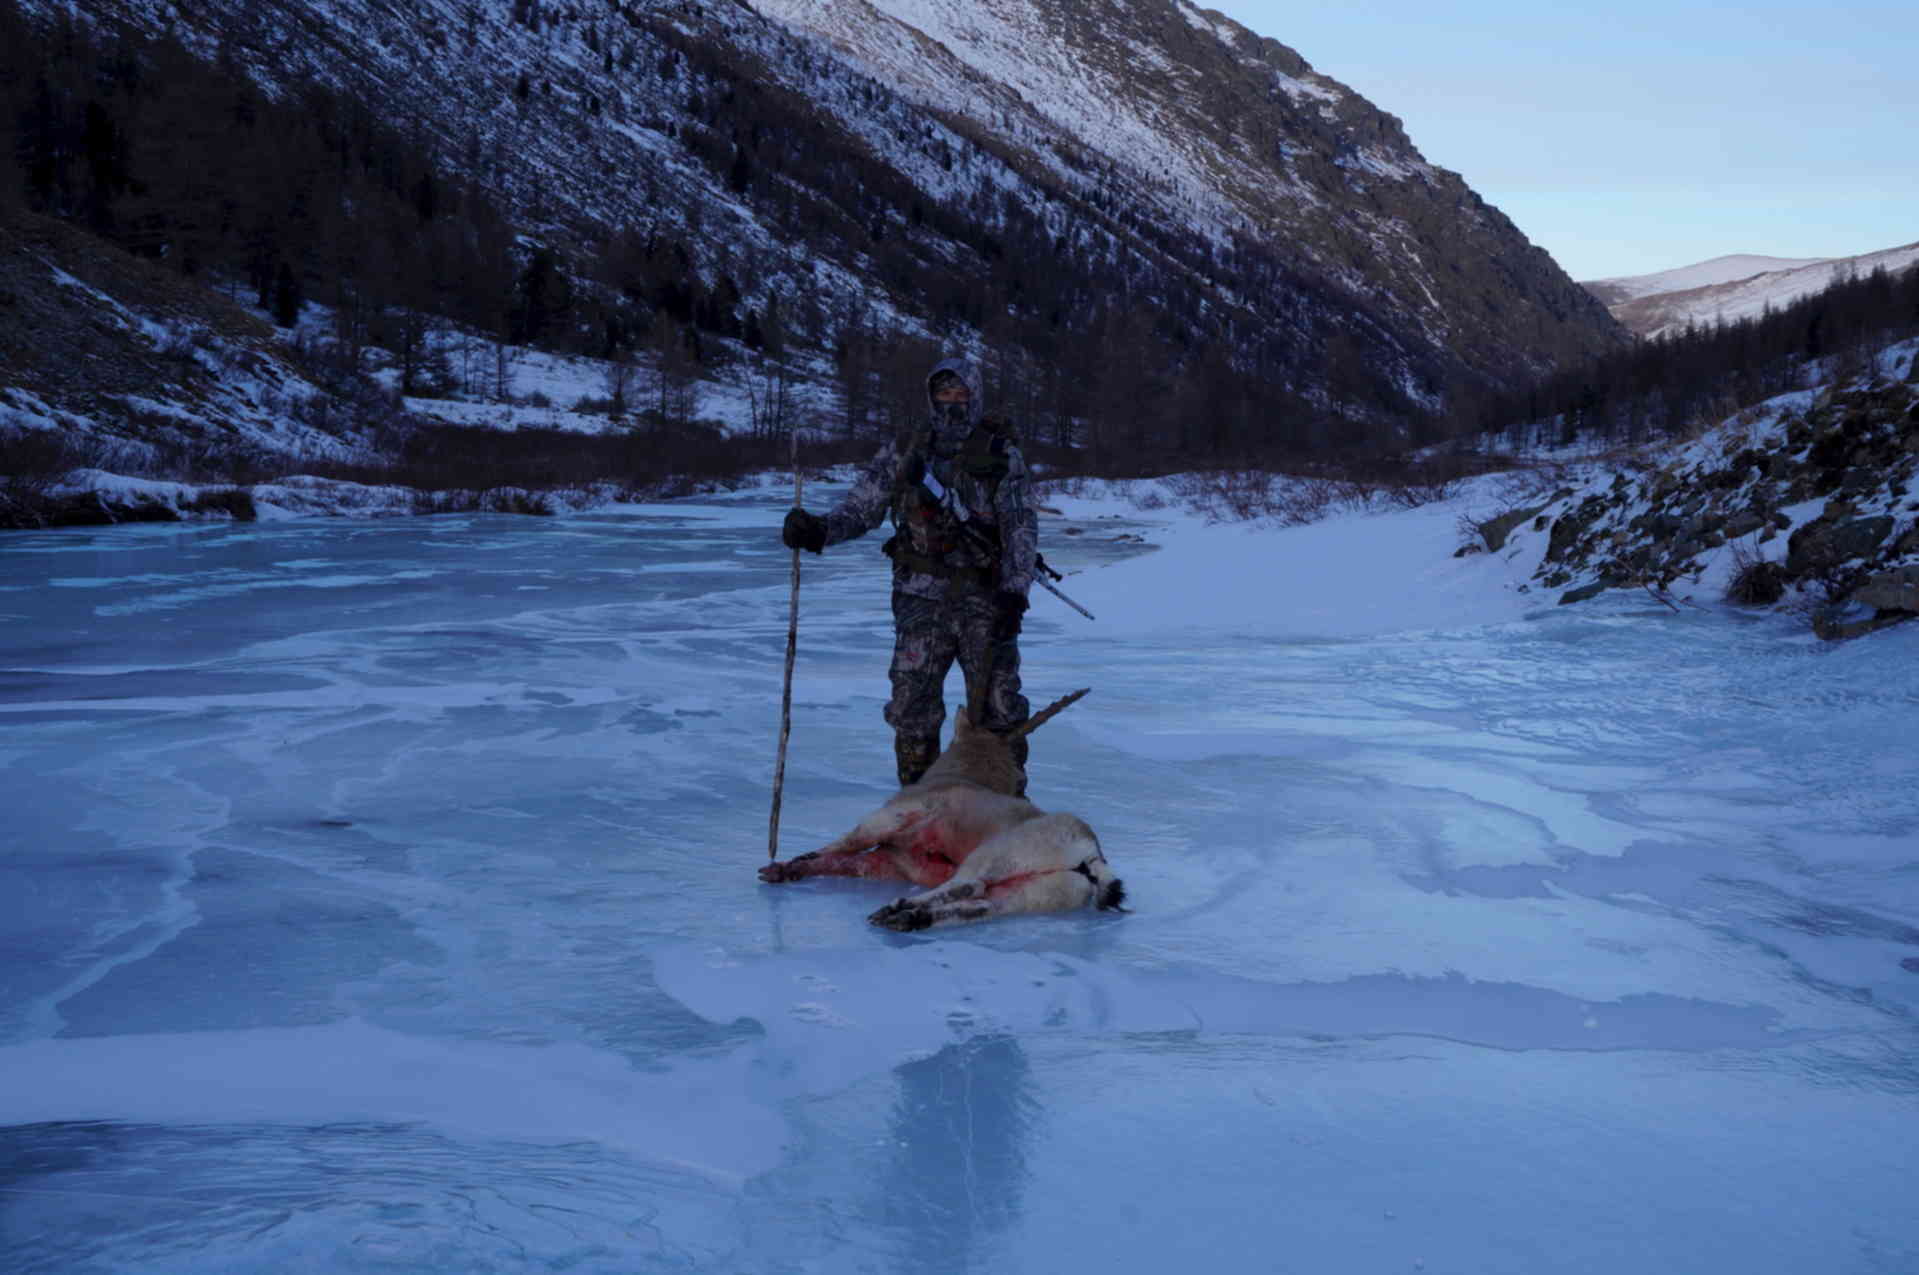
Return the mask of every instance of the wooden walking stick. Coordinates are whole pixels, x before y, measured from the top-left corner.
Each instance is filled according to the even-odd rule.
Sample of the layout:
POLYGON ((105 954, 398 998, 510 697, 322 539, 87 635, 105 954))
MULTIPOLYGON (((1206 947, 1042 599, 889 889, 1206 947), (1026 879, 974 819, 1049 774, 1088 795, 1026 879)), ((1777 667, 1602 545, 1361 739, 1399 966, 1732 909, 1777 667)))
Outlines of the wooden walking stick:
MULTIPOLYGON (((784 774, 791 723, 792 684, 796 656, 800 582, 800 548, 792 549, 790 604, 777 758, 773 786, 769 831, 769 861, 776 861, 784 774)), ((794 509, 802 508, 803 479, 798 459, 797 427, 789 427, 794 478, 794 509)))

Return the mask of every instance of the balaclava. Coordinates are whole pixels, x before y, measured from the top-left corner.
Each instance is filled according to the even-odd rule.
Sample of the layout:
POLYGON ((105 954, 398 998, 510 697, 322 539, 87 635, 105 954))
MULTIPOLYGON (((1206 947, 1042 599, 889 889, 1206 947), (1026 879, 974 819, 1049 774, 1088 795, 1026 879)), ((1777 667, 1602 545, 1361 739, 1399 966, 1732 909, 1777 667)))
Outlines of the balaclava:
POLYGON ((980 378, 972 363, 962 358, 943 360, 928 376, 928 399, 931 412, 931 450, 940 458, 951 458, 957 454, 983 414, 980 378), (939 403, 933 398, 934 391, 954 378, 969 390, 967 403, 939 403))

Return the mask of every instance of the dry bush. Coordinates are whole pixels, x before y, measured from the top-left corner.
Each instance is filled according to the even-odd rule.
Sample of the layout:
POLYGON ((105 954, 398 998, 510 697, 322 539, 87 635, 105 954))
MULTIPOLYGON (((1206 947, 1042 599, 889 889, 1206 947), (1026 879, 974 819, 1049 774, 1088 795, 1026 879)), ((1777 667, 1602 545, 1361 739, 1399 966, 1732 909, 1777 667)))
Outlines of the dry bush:
POLYGON ((1727 601, 1746 606, 1768 606, 1782 600, 1791 579, 1780 562, 1765 558, 1752 544, 1745 541, 1736 541, 1730 546, 1734 568, 1725 595, 1727 601))
MULTIPOLYGON (((715 422, 698 422, 678 428, 648 423, 617 432, 589 434, 546 428, 528 428, 507 432, 486 427, 436 424, 418 427, 390 439, 389 461, 373 464, 319 464, 307 472, 346 481, 407 486, 419 493, 414 506, 421 512, 462 512, 480 509, 530 513, 552 512, 544 493, 609 486, 628 493, 658 495, 711 490, 741 483, 751 473, 788 469, 792 456, 786 439, 728 437, 715 422)), ((815 472, 851 460, 867 460, 872 449, 835 442, 802 446, 801 468, 815 472)))
POLYGON ((240 487, 223 487, 204 490, 184 506, 187 511, 200 513, 223 512, 238 521, 255 521, 258 515, 252 490, 240 487))
POLYGON ((46 429, 0 430, 0 482, 9 496, 21 497, 41 495, 64 480, 69 473, 90 463, 86 449, 59 432, 46 429))
POLYGON ((1167 479, 1167 486, 1185 505, 1212 519, 1241 521, 1279 516, 1279 501, 1275 491, 1276 475, 1256 470, 1210 470, 1177 475, 1167 479))
POLYGON ((1367 482, 1369 499, 1375 494, 1392 505, 1403 508, 1416 508, 1449 498, 1463 479, 1510 466, 1512 462, 1504 458, 1489 458, 1460 454, 1450 454, 1421 459, 1389 458, 1354 466, 1353 479, 1367 482))
POLYGON ((1750 563, 1736 571, 1728 585, 1726 599, 1738 605, 1763 606, 1778 602, 1785 594, 1788 578, 1782 566, 1774 561, 1761 559, 1750 563))
POLYGON ((1568 493, 1564 490, 1574 485, 1571 467, 1558 463, 1521 465, 1506 473, 1496 483, 1496 498, 1500 506, 1500 511, 1543 503, 1568 493))
POLYGON ((1482 524, 1488 520, 1479 518, 1469 511, 1463 511, 1455 518, 1455 530, 1460 542, 1453 556, 1460 557, 1489 551, 1482 524))
POLYGON ((1336 480, 1321 478, 1305 478, 1283 483, 1272 503, 1272 515, 1285 525, 1302 526, 1320 521, 1340 507, 1362 507, 1370 497, 1362 488, 1336 480))

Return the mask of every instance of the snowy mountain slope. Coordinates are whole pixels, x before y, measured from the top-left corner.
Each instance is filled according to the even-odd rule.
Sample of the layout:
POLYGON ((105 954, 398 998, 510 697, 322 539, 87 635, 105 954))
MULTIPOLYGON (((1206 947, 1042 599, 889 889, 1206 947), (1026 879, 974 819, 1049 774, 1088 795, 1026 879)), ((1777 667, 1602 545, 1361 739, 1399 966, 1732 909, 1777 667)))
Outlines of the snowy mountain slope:
POLYGON ((1893 273, 1919 262, 1918 243, 1851 257, 1820 259, 1788 259, 1746 255, 1733 255, 1650 275, 1596 281, 1582 285, 1602 300, 1623 324, 1641 336, 1651 337, 1683 331, 1687 326, 1751 318, 1817 292, 1850 275, 1866 275, 1879 268, 1893 273))
POLYGON ((1188 224, 1213 243, 1283 253, 1392 315, 1407 315, 1426 337, 1467 353, 1468 361, 1497 360, 1499 347, 1538 368, 1581 341, 1605 342, 1611 334, 1591 316, 1585 296, 1562 289, 1558 267, 1452 173, 1428 163, 1406 136, 1402 125, 1280 44, 1181 0, 995 0, 761 0, 755 7, 828 41, 943 115, 963 115, 975 128, 1016 131, 1054 172, 1070 180, 1092 154, 1120 164, 1130 193, 1171 224, 1188 224))
POLYGON ((370 457, 368 434, 392 409, 373 394, 374 385, 345 377, 327 386, 292 358, 271 327, 216 293, 185 284, 169 270, 119 254, 100 254, 85 235, 44 217, 0 216, 0 290, 6 314, 6 359, 0 377, 0 434, 57 440, 75 463, 90 460, 140 473, 172 457, 219 458, 203 468, 239 471, 290 457, 352 462, 370 457))
MULTIPOLYGON (((743 310, 801 297, 825 317, 870 308, 887 331, 967 344, 982 341, 991 315, 996 345, 1025 346, 1041 360, 1062 325, 1084 336, 1103 312, 1137 315, 1153 330, 1156 363, 1212 348, 1246 375, 1353 419, 1403 419, 1407 405, 1435 406, 1455 383, 1506 383, 1617 342, 1620 333, 1594 301, 1455 175, 1425 163, 1394 119, 1313 71, 1298 55, 1212 14, 1172 0, 878 4, 621 3, 585 9, 512 0, 425 0, 402 9, 379 0, 214 0, 185 9, 146 0, 25 1, 27 9, 170 32, 204 55, 221 57, 274 93, 311 79, 341 88, 432 139, 443 161, 499 197, 522 220, 525 238, 584 258, 621 230, 682 245, 703 286, 739 285, 743 310), (952 296, 982 289, 954 329, 952 296)), ((830 319, 801 336, 830 349, 830 319)))
POLYGON ((1819 264, 1831 259, 1792 259, 1746 254, 1731 254, 1688 266, 1638 276, 1620 277, 1584 282, 1584 286, 1610 305, 1654 294, 1678 292, 1742 281, 1755 276, 1819 264))
MULTIPOLYGON (((818 33, 928 104, 951 108, 980 123, 1016 119, 1023 129, 1054 134, 1151 176, 1155 185, 1205 218, 1200 228, 1223 241, 1234 210, 1208 174, 1222 168, 1228 157, 1167 110, 1168 102, 1134 91, 1137 81, 1162 80, 1172 101, 1201 89, 1197 69, 1174 62, 1149 45, 1115 39, 1110 27, 1086 35, 1103 35, 1096 57, 1076 56, 1058 7, 1007 4, 987 6, 948 0, 857 0, 825 5, 815 0, 761 0, 755 7, 796 27, 818 33)), ((1298 182, 1281 182, 1277 194, 1310 200, 1310 190, 1298 182)), ((1072 168, 1057 150, 1048 157, 1063 176, 1072 168)))

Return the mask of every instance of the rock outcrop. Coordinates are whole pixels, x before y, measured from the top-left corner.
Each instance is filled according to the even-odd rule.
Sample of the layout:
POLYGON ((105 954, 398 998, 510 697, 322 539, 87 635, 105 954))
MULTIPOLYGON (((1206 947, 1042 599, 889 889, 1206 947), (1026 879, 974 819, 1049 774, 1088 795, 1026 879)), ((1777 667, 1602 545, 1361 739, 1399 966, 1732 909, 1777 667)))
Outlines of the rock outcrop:
POLYGON ((1547 537, 1535 579, 1569 605, 1620 587, 1649 588, 1662 595, 1703 577, 1715 560, 1730 553, 1729 601, 1804 605, 1822 636, 1848 637, 1919 614, 1919 388, 1908 360, 1904 381, 1884 376, 1843 388, 1789 395, 1741 414, 1656 464, 1627 468, 1581 487, 1560 489, 1543 507, 1531 501, 1479 526, 1514 538, 1532 530, 1547 537))

